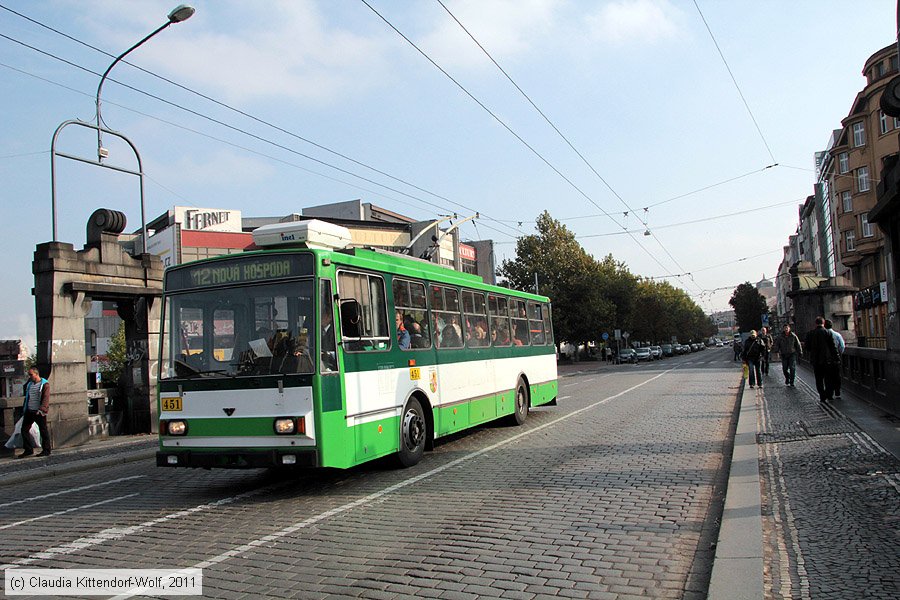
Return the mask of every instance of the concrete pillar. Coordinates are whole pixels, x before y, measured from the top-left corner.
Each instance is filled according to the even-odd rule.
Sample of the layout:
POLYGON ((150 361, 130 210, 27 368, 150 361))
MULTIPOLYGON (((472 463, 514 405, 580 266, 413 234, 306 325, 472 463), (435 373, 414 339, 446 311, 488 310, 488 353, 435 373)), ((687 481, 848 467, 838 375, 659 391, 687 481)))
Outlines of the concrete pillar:
POLYGON ((87 374, 84 335, 84 318, 90 310, 90 300, 82 293, 68 294, 64 292, 64 285, 71 282, 79 271, 79 257, 70 243, 50 242, 36 246, 33 265, 37 332, 37 365, 42 376, 50 381, 50 402, 49 425, 54 446, 78 445, 88 440, 88 404, 86 398, 86 380, 87 374))

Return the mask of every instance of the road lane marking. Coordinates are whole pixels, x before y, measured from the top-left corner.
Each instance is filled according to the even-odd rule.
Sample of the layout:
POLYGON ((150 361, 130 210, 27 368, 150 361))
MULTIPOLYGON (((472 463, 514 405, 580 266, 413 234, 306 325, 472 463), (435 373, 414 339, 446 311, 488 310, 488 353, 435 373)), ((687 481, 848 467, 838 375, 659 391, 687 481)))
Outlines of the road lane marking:
POLYGON ((290 482, 282 482, 232 496, 179 511, 129 527, 111 527, 90 536, 77 539, 73 541, 39 552, 4 565, 0 565, 0 571, 13 567, 30 564, 39 560, 50 559, 60 555, 72 554, 80 550, 123 538, 130 535, 162 523, 199 512, 212 509, 257 495, 274 491, 285 486, 290 482))
MULTIPOLYGON (((255 548, 273 543, 291 534, 315 524, 358 507, 372 503, 397 491, 431 477, 501 447, 607 403, 641 387, 669 373, 678 367, 674 367, 627 389, 529 430, 518 434, 477 451, 472 452, 426 472, 397 483, 351 502, 303 520, 273 533, 241 545, 194 565, 193 568, 204 568, 216 565, 243 554, 255 548)), ((136 591, 113 597, 117 599, 130 598, 140 592, 136 591)))
POLYGON ((46 494, 0 504, 0 508, 3 508, 19 504, 61 495, 85 490, 97 487, 145 477, 144 475, 135 475, 116 479, 94 484, 83 486, 46 494))
POLYGON ((138 492, 126 495, 100 501, 47 514, 0 526, 0 530, 4 530, 10 528, 20 525, 69 513, 79 510, 93 507, 132 497, 139 495, 138 492))

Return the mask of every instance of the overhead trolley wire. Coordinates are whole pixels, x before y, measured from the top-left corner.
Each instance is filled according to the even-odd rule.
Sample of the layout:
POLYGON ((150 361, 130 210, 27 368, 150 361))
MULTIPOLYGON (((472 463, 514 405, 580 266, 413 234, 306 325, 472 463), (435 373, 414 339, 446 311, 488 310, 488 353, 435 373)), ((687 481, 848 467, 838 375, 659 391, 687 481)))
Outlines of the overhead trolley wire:
MULTIPOLYGON (((628 234, 647 255, 664 269, 668 270, 665 265, 630 232, 593 199, 515 131, 511 127, 433 59, 377 10, 366 0, 359 0, 366 6, 391 29, 419 53, 423 57, 461 90, 465 94, 530 151, 582 196, 597 208, 605 215, 628 234)), ((666 253, 669 251, 660 243, 666 253)), ((670 257, 677 263, 669 252, 670 257)))
MULTIPOLYGON (((329 168, 401 195, 441 211, 448 211, 447 207, 435 204, 403 191, 358 174, 263 137, 181 105, 112 78, 107 80, 143 95, 193 115, 259 141, 325 166, 329 168)), ((100 74, 83 66, 26 43, 22 41, 0 33, 0 38, 16 43, 36 52, 93 75, 100 76, 100 74)), ((485 224, 485 227, 503 235, 514 236, 500 231, 485 224)), ((212 136, 206 136, 219 142, 228 143, 212 136)), ((237 148, 249 150, 236 144, 230 144, 237 148)), ((520 232, 504 224, 518 235, 520 232)), ((31 75, 24 71, 10 67, 18 71, 31 75)), ((194 133, 200 133, 193 130, 183 128, 194 133)), ((263 156, 269 156, 258 153, 263 156)))
MULTIPOLYGON (((128 61, 123 60, 122 62, 142 72, 240 115, 343 159, 436 198, 443 200, 467 211, 476 212, 486 220, 495 222, 513 231, 519 236, 521 232, 484 213, 459 202, 434 192, 372 166, 286 129, 193 89, 128 61)), ((0 4, 0 8, 65 38, 114 59, 114 55, 77 38, 0 4)), ((120 85, 182 109, 225 126, 231 127, 214 119, 190 110, 110 78, 109 80, 120 85)), ((14 41, 39 52, 44 52, 4 35, 9 41, 14 41)), ((424 201, 387 186, 382 186, 420 201, 424 201)), ((456 212, 445 207, 428 204, 443 211, 456 212)), ((233 129, 246 135, 251 135, 238 128, 233 129)), ((59 60, 66 61, 49 53, 44 53, 59 60)), ((95 72, 79 67, 90 73, 96 74, 95 72)), ((309 157, 299 152, 300 156, 309 157)), ((322 163, 330 167, 329 163, 322 163)), ((487 227, 494 231, 498 230, 487 227)), ((361 177, 367 181, 372 181, 361 177)))
MULTIPOLYGON (((607 188, 628 210, 624 215, 634 214, 645 227, 644 235, 652 235, 647 220, 641 217, 603 177, 595 168, 538 106, 529 96, 512 78, 475 37, 447 7, 442 0, 436 0, 441 6, 507 79, 551 127, 565 142, 569 147, 607 188)), ((654 238, 656 242, 679 269, 684 270, 667 247, 658 238, 654 238)), ((648 253, 650 252, 632 235, 631 237, 648 253)), ((644 211, 645 215, 649 209, 645 207, 644 211)))
POLYGON ((705 17, 696 0, 692 0, 709 35, 745 107, 768 153, 772 163, 778 163, 762 131, 755 116, 748 103, 716 39, 705 17))

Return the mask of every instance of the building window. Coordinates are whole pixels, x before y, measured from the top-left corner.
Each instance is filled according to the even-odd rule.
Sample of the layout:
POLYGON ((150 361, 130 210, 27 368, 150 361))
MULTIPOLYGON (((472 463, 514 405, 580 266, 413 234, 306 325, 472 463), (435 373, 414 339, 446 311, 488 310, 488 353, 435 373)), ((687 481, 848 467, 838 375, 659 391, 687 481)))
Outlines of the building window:
POLYGON ((857 122, 852 125, 853 139, 853 143, 854 147, 861 147, 866 145, 864 122, 857 122))
POLYGON ((852 200, 852 195, 850 191, 845 191, 841 193, 842 207, 844 213, 850 213, 853 211, 852 200))
POLYGON ((863 237, 870 237, 874 236, 874 230, 872 224, 868 220, 868 213, 860 214, 861 220, 861 229, 863 237))
POLYGON ((893 120, 893 128, 896 129, 900 128, 900 118, 894 117, 893 120))
POLYGON ((880 128, 881 134, 886 134, 890 130, 888 118, 882 111, 879 111, 880 128))
POLYGON ((870 190, 869 173, 868 167, 860 167, 857 171, 857 186, 858 192, 866 192, 870 190))
POLYGON ((855 251, 855 231, 849 230, 844 232, 845 242, 845 251, 850 252, 855 251))
POLYGON ((886 71, 885 65, 884 62, 879 62, 875 67, 877 77, 881 77, 885 75, 886 71))
POLYGON ((896 55, 890 57, 890 69, 893 71, 897 71, 900 66, 900 58, 896 55))
POLYGON ((844 152, 838 154, 839 174, 845 174, 849 172, 849 158, 848 153, 844 152))

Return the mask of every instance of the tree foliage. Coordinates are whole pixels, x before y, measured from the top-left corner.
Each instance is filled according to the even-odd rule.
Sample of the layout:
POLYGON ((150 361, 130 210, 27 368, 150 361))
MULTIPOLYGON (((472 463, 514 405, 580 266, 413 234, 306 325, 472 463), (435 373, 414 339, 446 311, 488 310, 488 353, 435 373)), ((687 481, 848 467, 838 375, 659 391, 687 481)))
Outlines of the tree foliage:
POLYGON ((105 360, 100 361, 98 368, 104 380, 108 382, 116 382, 124 371, 126 364, 126 347, 125 326, 123 321, 114 336, 110 338, 110 344, 106 354, 105 360))
POLYGON ((583 249, 571 231, 545 211, 537 218, 537 234, 520 237, 517 243, 515 259, 503 261, 498 271, 499 276, 506 278, 510 288, 534 292, 535 273, 538 279, 540 293, 550 297, 553 304, 553 324, 556 341, 577 344, 600 340, 603 332, 611 333, 616 329, 630 332, 632 340, 660 342, 675 336, 684 341, 702 339, 715 331, 714 325, 684 291, 665 283, 643 280, 632 274, 624 263, 616 260, 611 254, 598 261, 583 249))
POLYGON ((769 313, 765 299, 750 282, 745 282, 736 287, 729 302, 735 312, 735 318, 739 331, 744 332, 761 329, 762 324, 762 315, 769 313))

